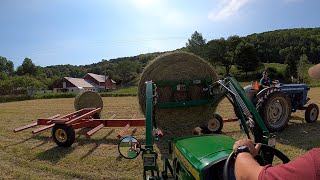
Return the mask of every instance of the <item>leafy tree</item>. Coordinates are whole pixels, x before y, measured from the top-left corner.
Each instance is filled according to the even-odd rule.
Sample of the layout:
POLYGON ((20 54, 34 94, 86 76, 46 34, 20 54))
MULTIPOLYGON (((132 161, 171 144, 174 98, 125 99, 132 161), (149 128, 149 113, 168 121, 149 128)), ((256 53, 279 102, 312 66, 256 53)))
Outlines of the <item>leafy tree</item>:
POLYGON ((235 52, 237 45, 241 42, 241 38, 238 36, 231 36, 226 40, 222 38, 215 40, 209 41, 207 44, 207 55, 213 64, 217 63, 225 67, 226 75, 229 75, 230 71, 230 70, 236 59, 235 52))
POLYGON ((27 90, 38 90, 47 88, 45 84, 39 80, 33 77, 29 76, 12 76, 2 81, 0 81, 0 89, 1 89, 0 93, 1 95, 16 94, 26 94, 27 92, 27 90))
POLYGON ((14 65, 12 61, 8 60, 6 64, 6 73, 11 76, 12 75, 14 74, 14 65))
POLYGON ((119 62, 115 68, 115 74, 119 77, 122 82, 123 83, 127 83, 131 80, 132 80, 136 77, 137 73, 136 74, 137 68, 138 63, 133 61, 130 61, 126 60, 128 61, 123 61, 119 62))
POLYGON ((202 34, 195 31, 191 36, 191 37, 186 44, 186 50, 190 52, 200 56, 204 58, 206 58, 205 48, 206 44, 206 40, 203 38, 202 34))
POLYGON ((258 61, 255 48, 254 48, 253 44, 246 42, 241 42, 237 47, 235 53, 235 55, 237 58, 236 64, 238 69, 241 71, 246 73, 246 74, 251 71, 256 71, 262 65, 260 61, 258 61))
POLYGON ((295 28, 293 29, 288 29, 271 31, 262 33, 250 35, 244 38, 251 43, 256 47, 258 51, 258 55, 259 59, 263 62, 271 62, 284 63, 285 59, 285 56, 280 55, 279 52, 282 49, 292 46, 292 49, 295 51, 293 55, 294 55, 295 59, 299 59, 302 54, 306 54, 310 62, 315 63, 320 63, 320 41, 319 36, 320 32, 320 28, 295 28))
POLYGON ((0 80, 4 80, 8 78, 8 75, 4 72, 0 72, 0 80))
POLYGON ((286 77, 289 78, 293 77, 297 77, 297 63, 295 57, 293 53, 290 53, 286 56, 285 61, 286 65, 287 63, 286 73, 286 77))
POLYGON ((22 65, 17 68, 17 75, 21 76, 24 75, 29 75, 34 76, 38 75, 39 69, 32 61, 31 59, 27 58, 25 58, 22 64, 22 65))
POLYGON ((4 73, 8 76, 9 76, 13 75, 14 71, 14 66, 12 61, 8 60, 4 57, 1 57, 0 55, 0 73, 4 73))
POLYGON ((304 54, 300 56, 300 60, 299 61, 297 73, 298 73, 298 78, 303 84, 304 82, 304 78, 305 80, 304 76, 305 68, 308 63, 308 58, 306 54, 304 54))
POLYGON ((234 35, 229 37, 228 38, 226 42, 227 42, 227 49, 226 58, 226 62, 224 63, 226 67, 226 74, 229 75, 229 71, 230 71, 232 64, 233 66, 238 59, 236 58, 238 58, 236 54, 236 50, 238 46, 242 41, 242 39, 238 36, 234 35), (227 65, 228 63, 228 67, 227 65))
POLYGON ((227 44, 225 39, 224 38, 220 38, 220 39, 209 41, 207 44, 207 55, 209 59, 209 60, 212 64, 216 64, 217 63, 222 65, 226 67, 226 71, 228 71, 229 63, 225 62, 227 61, 226 55, 227 51, 227 44))

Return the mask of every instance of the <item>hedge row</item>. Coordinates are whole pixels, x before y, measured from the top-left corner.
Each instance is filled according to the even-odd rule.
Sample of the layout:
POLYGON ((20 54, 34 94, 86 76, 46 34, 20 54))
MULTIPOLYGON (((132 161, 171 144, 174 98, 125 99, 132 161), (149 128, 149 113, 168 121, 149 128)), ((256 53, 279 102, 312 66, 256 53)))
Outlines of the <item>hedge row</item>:
MULTIPOLYGON (((67 98, 73 98, 77 96, 77 93, 50 93, 48 94, 39 94, 31 96, 29 95, 12 95, 0 96, 0 103, 18 101, 28 100, 37 99, 48 99, 67 98)), ((137 96, 137 93, 98 93, 103 97, 122 97, 133 96, 137 96)))
POLYGON ((122 97, 133 96, 137 96, 137 93, 101 93, 99 94, 103 97, 122 97))
POLYGON ((8 102, 17 101, 29 100, 32 99, 32 96, 26 95, 6 95, 4 96, 0 96, 0 103, 8 102))
POLYGON ((37 94, 32 96, 33 99, 49 99, 64 98, 72 98, 77 96, 77 93, 49 93, 47 94, 37 94))

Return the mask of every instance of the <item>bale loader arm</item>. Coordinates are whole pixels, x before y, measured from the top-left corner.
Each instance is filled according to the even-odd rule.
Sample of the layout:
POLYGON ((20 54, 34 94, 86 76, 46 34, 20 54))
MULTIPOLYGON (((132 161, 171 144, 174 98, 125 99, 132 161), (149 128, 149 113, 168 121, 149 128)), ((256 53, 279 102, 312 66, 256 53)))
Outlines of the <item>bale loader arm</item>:
MULTIPOLYGON (((243 89, 239 83, 232 77, 227 77, 226 79, 218 81, 214 83, 210 87, 210 95, 212 100, 216 97, 226 96, 235 108, 235 112, 248 138, 250 139, 250 129, 254 137, 254 141, 257 143, 270 144, 269 142, 270 134, 256 109, 250 100, 246 95, 243 89)), ((147 81, 146 84, 146 142, 145 149, 142 150, 143 166, 144 166, 143 177, 145 179, 153 178, 154 179, 166 179, 168 176, 168 169, 173 176, 173 169, 169 162, 167 158, 164 159, 164 167, 160 177, 159 168, 157 164, 157 159, 158 155, 153 147, 154 143, 154 139, 156 140, 158 139, 157 128, 155 120, 154 108, 158 108, 157 103, 156 85, 151 81, 147 81), (148 171, 151 176, 147 176, 148 171)), ((266 154, 265 158, 271 159, 274 157, 268 157, 266 154)))

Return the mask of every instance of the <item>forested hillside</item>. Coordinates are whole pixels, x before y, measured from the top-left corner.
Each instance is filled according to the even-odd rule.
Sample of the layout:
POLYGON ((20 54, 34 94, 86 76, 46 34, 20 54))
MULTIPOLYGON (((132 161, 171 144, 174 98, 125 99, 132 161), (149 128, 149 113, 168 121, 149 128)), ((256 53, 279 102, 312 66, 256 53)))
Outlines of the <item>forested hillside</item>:
MULTIPOLYGON (((268 32, 253 34, 243 37, 235 35, 229 37, 210 40, 205 40, 199 32, 194 32, 190 39, 186 40, 186 46, 179 49, 194 53, 204 58, 217 67, 222 67, 221 75, 226 74, 231 74, 237 77, 242 73, 245 75, 255 72, 257 73, 265 69, 262 63, 276 63, 287 64, 286 68, 284 72, 276 72, 277 70, 270 68, 269 69, 278 75, 284 78, 293 77, 298 78, 301 74, 299 65, 320 63, 320 28, 299 28, 294 29, 277 30, 268 32), (230 71, 232 67, 236 67, 238 73, 233 73, 230 71)), ((164 52, 156 52, 129 57, 124 57, 106 60, 108 59, 97 60, 97 63, 86 65, 77 66, 71 65, 60 65, 41 67, 34 64, 31 59, 25 58, 22 65, 18 66, 15 71, 13 62, 5 57, 0 57, 0 94, 20 94, 22 90, 29 89, 50 89, 55 82, 65 76, 76 77, 83 77, 87 72, 110 75, 113 79, 125 85, 137 81, 139 75, 148 62, 164 52)))
POLYGON ((288 51, 292 51, 297 59, 300 55, 305 54, 308 56, 308 60, 313 63, 320 63, 320 28, 305 28, 303 29, 293 29, 279 30, 250 35, 244 38, 244 39, 253 44, 256 48, 258 57, 261 61, 266 63, 271 62, 284 63, 285 59, 282 53, 286 53, 288 51))

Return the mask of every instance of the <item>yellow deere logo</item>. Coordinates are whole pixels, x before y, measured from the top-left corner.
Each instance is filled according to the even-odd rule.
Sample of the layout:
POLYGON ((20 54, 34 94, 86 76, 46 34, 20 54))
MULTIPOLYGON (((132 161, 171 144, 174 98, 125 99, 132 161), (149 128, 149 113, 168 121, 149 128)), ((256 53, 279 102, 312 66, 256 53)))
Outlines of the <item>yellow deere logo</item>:
POLYGON ((181 153, 177 148, 178 147, 174 146, 174 150, 175 154, 183 165, 184 166, 185 166, 188 171, 193 175, 196 180, 200 180, 200 176, 198 172, 189 162, 181 153))

